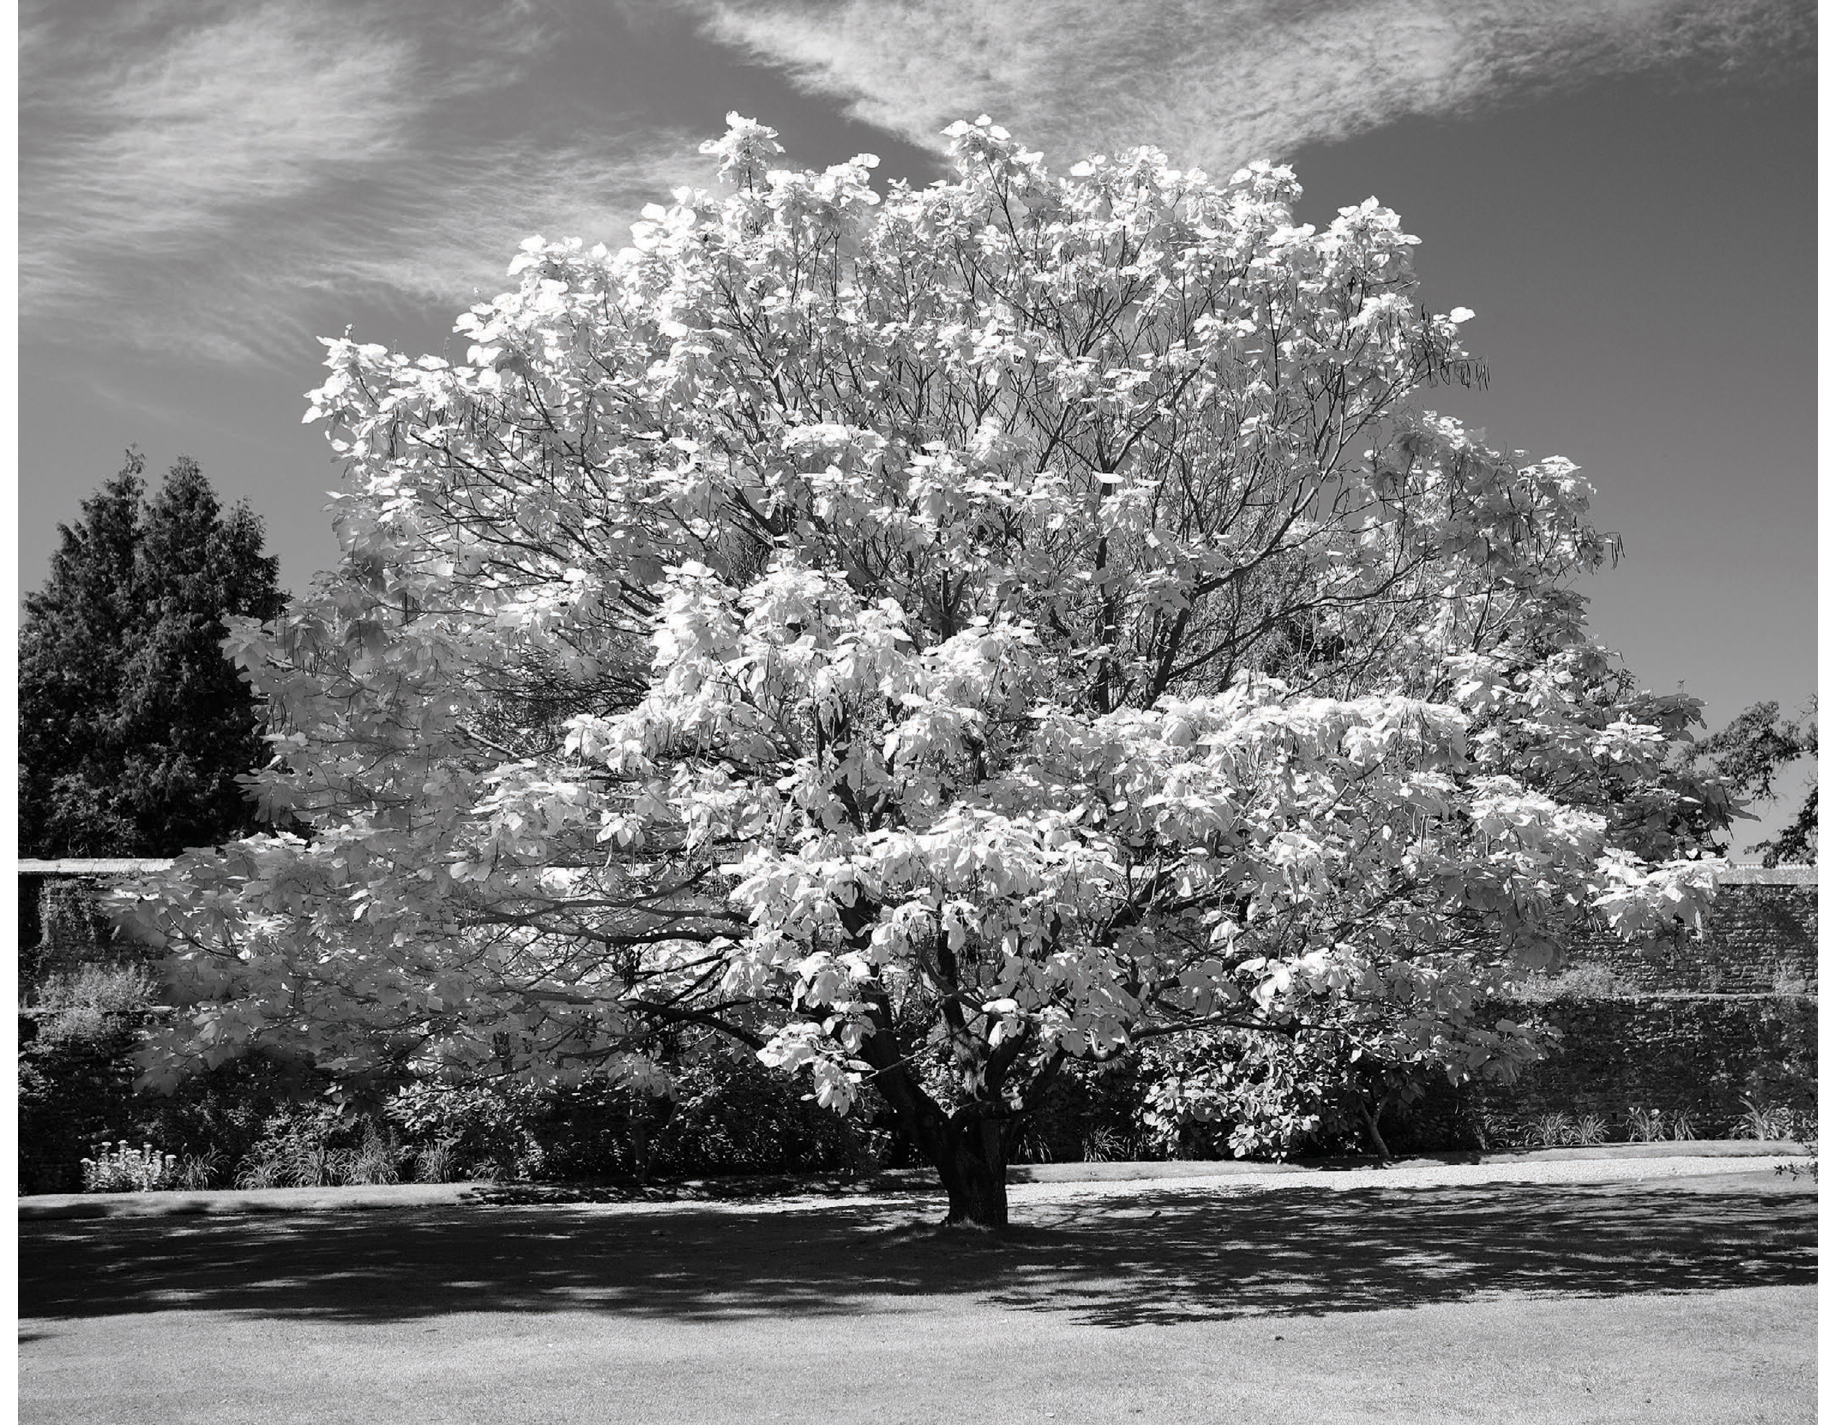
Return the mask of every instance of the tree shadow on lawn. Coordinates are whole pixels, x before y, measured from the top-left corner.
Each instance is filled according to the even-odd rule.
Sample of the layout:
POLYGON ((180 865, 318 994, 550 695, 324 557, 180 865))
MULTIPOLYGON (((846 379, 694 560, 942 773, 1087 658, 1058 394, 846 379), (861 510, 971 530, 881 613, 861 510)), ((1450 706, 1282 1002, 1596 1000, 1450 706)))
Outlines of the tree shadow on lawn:
POLYGON ((1714 1193, 1680 1186, 1491 1184, 1475 1188, 1256 1191, 1227 1197, 1169 1187, 1124 1198, 1033 1203, 1016 1210, 1017 1227, 1004 1236, 931 1228, 937 1202, 914 1209, 862 1203, 776 1213, 692 1208, 640 1214, 564 1207, 404 1209, 267 1218, 162 1218, 29 1222, 20 1231, 20 1317, 32 1320, 185 1309, 344 1322, 401 1322, 455 1313, 586 1310, 695 1320, 786 1314, 856 1314, 915 1298, 972 1300, 1113 1327, 1235 1317, 1365 1311, 1502 1295, 1586 1297, 1815 1282, 1815 1193, 1748 1184, 1714 1193))

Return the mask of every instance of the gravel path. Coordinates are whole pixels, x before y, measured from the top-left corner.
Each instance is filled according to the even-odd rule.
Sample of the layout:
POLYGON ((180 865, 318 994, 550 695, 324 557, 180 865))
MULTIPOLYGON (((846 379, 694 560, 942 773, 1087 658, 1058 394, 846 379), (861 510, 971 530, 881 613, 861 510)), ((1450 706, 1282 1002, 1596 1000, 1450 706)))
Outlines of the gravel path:
MULTIPOLYGON (((1804 1171, 1802 1156, 1745 1156, 1736 1157, 1674 1156, 1621 1159, 1524 1160, 1467 1164, 1419 1163, 1367 1169, 1251 1171, 1165 1177, 1149 1172, 1137 1177, 1084 1181, 1009 1183, 1009 1208, 1132 1197, 1149 1190, 1201 1197, 1230 1197, 1265 1192, 1337 1192, 1357 1190, 1461 1187, 1488 1184, 1579 1184, 1687 1182, 1736 1178, 1747 1186, 1776 1180, 1779 1167, 1794 1164, 1804 1171)), ((793 1194, 738 1202, 669 1202, 596 1205, 595 1211, 666 1213, 688 1208, 749 1213, 806 1212, 833 1205, 835 1198, 820 1194, 793 1194)), ((846 1200, 864 1207, 917 1205, 920 1200, 943 1197, 940 1189, 931 1191, 852 1195, 846 1200)))
MULTIPOLYGON (((1200 1195, 1311 1188, 1319 1190, 1463 1186, 1487 1183, 1597 1183, 1720 1178, 1737 1173, 1750 1182, 1794 1162, 1802 1173, 1809 1151, 1803 1144, 1705 1141, 1685 1145, 1644 1144, 1485 1155, 1475 1163, 1417 1158, 1379 1167, 1203 1162, 1060 1164, 1016 1167, 1009 1184, 1010 1205, 1136 1195, 1150 1186, 1200 1195)), ((18 1220, 264 1214, 485 1205, 498 1193, 517 1206, 567 1201, 558 1190, 479 1183, 454 1183, 233 1191, 39 1195, 18 1200, 18 1220)), ((669 1200, 571 1203, 640 1213, 714 1207, 752 1212, 805 1211, 842 1200, 870 1206, 915 1203, 942 1195, 932 1172, 907 1170, 884 1175, 884 1191, 871 1184, 831 1185, 806 1191, 685 1193, 669 1200)))
MULTIPOLYGON (((1564 1183, 1647 1182, 1663 1179, 1775 1173, 1780 1166, 1796 1163, 1802 1169, 1803 1159, 1792 1157, 1742 1157, 1735 1159, 1691 1155, 1632 1159, 1585 1159, 1447 1164, 1403 1164, 1387 1168, 1315 1170, 1298 1173, 1184 1177, 1176 1180, 1178 1189, 1226 1194, 1244 1191, 1310 1189, 1329 1192, 1374 1188, 1427 1188, 1499 1183, 1559 1184, 1564 1183)), ((1008 1188, 1011 1202, 1040 1202, 1138 1192, 1150 1179, 1125 1179, 1099 1182, 1017 1184, 1008 1188)))

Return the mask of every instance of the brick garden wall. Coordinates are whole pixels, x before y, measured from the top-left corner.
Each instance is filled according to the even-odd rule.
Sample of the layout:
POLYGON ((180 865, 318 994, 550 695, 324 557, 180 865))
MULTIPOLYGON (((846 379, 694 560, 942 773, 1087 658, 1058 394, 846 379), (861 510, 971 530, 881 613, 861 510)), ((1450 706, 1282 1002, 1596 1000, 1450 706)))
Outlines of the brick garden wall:
POLYGON ((1720 1136, 1736 1126, 1750 1101, 1763 1107, 1815 1108, 1817 1066, 1817 888, 1815 867, 1737 868, 1724 879, 1704 941, 1644 953, 1604 936, 1574 947, 1570 967, 1546 995, 1498 1006, 1500 1014, 1561 1030, 1560 1051, 1509 1085, 1485 1084, 1470 1091, 1476 1106, 1521 1118, 1550 1112, 1591 1113, 1617 1125, 1632 1107, 1688 1112, 1699 1136, 1720 1136))
POLYGON ((18 970, 21 992, 29 1002, 32 988, 48 974, 72 974, 86 964, 118 964, 155 958, 150 950, 116 934, 100 907, 105 889, 137 871, 168 866, 171 862, 119 860, 23 862, 19 882, 18 970))
POLYGON ((1733 868, 1723 878, 1705 939, 1644 952, 1606 933, 1570 947, 1571 964, 1607 971, 1620 993, 1755 994, 1817 994, 1817 894, 1816 867, 1733 868))
POLYGON ((1567 998, 1504 1010, 1528 1018, 1530 1014, 1562 1032, 1559 1052, 1509 1085, 1486 1084, 1475 1096, 1487 1109, 1525 1117, 1556 1111, 1596 1114, 1614 1124, 1635 1107, 1688 1112, 1699 1136, 1720 1136, 1743 1116, 1746 1099, 1763 1107, 1816 1108, 1817 1002, 1809 996, 1742 995, 1567 998))

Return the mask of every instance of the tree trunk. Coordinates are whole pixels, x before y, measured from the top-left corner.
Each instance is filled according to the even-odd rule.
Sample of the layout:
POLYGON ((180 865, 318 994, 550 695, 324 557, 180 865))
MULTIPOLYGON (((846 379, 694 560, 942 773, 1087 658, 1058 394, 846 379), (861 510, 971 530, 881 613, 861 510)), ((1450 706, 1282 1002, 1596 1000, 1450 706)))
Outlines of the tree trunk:
POLYGON ((1005 1174, 1007 1163, 1007 1122, 1001 1119, 977 1118, 949 1122, 935 1164, 950 1202, 944 1225, 968 1225, 1001 1230, 1009 1224, 1005 1174))
POLYGON ((646 1125, 639 1119, 634 1116, 630 1124, 630 1144, 635 1176, 639 1188, 646 1187, 650 1155, 646 1125))
MULTIPOLYGON (((1008 1225, 1006 1182, 1007 1152, 1015 1118, 992 1101, 950 1114, 920 1085, 894 1035, 890 1011, 883 997, 870 998, 877 1031, 863 1038, 858 1052, 874 1069, 874 1083, 905 1135, 938 1173, 950 1201, 944 1225, 968 1225, 999 1230, 1008 1225)), ((847 910, 858 917, 864 910, 858 903, 847 910)))
POLYGON ((1392 1156, 1379 1130, 1378 1121, 1383 1105, 1379 1103, 1375 1115, 1362 1096, 1359 1097, 1359 1105, 1364 1117, 1368 1131, 1379 1156, 1387 1160, 1392 1156))
POLYGON ((1007 1226, 1006 1163, 1012 1118, 1003 1113, 949 1115, 916 1081, 890 1032, 880 1032, 864 1038, 859 1053, 877 1070, 874 1082, 901 1129, 925 1160, 937 1169, 950 1201, 945 1225, 969 1224, 998 1230, 1007 1226))

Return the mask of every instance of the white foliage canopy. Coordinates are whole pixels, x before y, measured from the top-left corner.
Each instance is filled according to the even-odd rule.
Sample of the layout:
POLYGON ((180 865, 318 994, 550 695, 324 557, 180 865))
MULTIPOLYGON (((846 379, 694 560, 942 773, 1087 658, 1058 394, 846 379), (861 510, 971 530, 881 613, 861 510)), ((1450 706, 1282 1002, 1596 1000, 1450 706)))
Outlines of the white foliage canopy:
POLYGON ((1484 997, 1590 923, 1640 936, 1699 921, 1714 873, 1685 829, 1713 800, 1668 767, 1695 704, 1640 692, 1589 638, 1573 580, 1613 550, 1587 522, 1588 485, 1567 462, 1494 453, 1417 398, 1474 370, 1451 316, 1417 306, 1409 235, 1373 200, 1317 230, 1293 223, 1293 174, 1257 164, 1220 183, 1145 149, 1056 175, 986 118, 949 130, 956 180, 874 190, 869 156, 815 174, 777 169, 772 131, 736 118, 711 152, 722 186, 649 209, 625 252, 531 238, 512 268, 518 287, 462 316, 463 364, 335 340, 311 410, 349 466, 336 511, 344 562, 272 626, 238 625, 227 647, 269 706, 275 759, 255 790, 282 830, 183 860, 123 898, 124 915, 172 952, 189 1009, 155 1046, 155 1079, 263 1046, 350 1071, 408 1065, 567 1080, 594 1073, 653 1083, 659 1045, 725 1040, 812 1074, 821 1101, 846 1110, 865 1082, 955 1116, 1011 1113, 1065 1059, 1112 1056, 1153 1035, 1218 1025, 1335 1035, 1381 1060, 1506 1070, 1532 1052, 1519 1026, 1474 1017, 1484 997))

